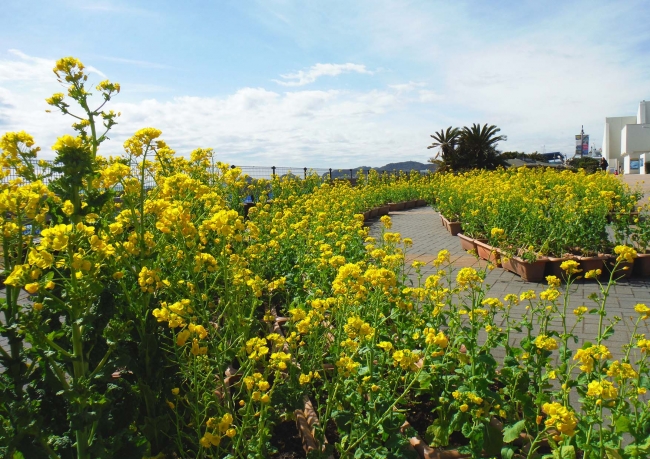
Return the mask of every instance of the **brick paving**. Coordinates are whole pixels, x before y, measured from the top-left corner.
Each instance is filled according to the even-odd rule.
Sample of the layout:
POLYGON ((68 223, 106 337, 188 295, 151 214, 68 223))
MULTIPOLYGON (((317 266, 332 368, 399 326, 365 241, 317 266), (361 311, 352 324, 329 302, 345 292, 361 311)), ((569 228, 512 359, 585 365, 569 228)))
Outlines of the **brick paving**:
MULTIPOLYGON (((407 265, 416 260, 428 263, 422 268, 423 280, 436 271, 431 264, 440 250, 446 249, 451 253, 452 273, 463 267, 484 267, 487 263, 478 259, 461 249, 458 237, 450 235, 442 225, 439 214, 429 207, 389 213, 393 223, 391 232, 398 232, 403 236, 413 239, 413 245, 407 252, 407 265)), ((624 319, 615 327, 615 334, 608 340, 608 344, 615 358, 619 358, 622 354, 621 346, 631 340, 632 326, 630 317, 637 317, 633 307, 638 303, 650 304, 650 279, 633 278, 618 281, 612 288, 606 304, 607 317, 612 319, 615 315, 624 319)), ((500 268, 496 268, 487 275, 485 283, 489 288, 488 297, 498 297, 502 299, 508 293, 520 294, 525 291, 534 290, 537 294, 547 288, 547 283, 532 283, 523 281, 519 276, 500 268)), ((587 297, 593 293, 599 293, 598 284, 592 280, 581 280, 573 284, 570 292, 569 311, 584 304, 590 308, 595 307, 595 303, 587 297)), ((587 315, 576 329, 580 341, 594 341, 598 331, 598 315, 587 315)), ((519 320, 525 311, 523 303, 511 312, 511 319, 519 320)), ((371 235, 376 236, 380 234, 382 225, 378 220, 370 223, 371 235)), ((637 333, 650 334, 650 321, 644 321, 637 333)), ((525 335, 514 332, 511 336, 516 344, 525 335)), ((575 322, 575 316, 570 312, 567 322, 571 327, 575 322)), ((503 349, 495 349, 493 353, 497 358, 503 356, 503 349)), ((411 271, 410 276, 413 281, 418 281, 415 273, 411 271)), ((557 321, 552 323, 551 328, 559 330, 557 321)), ((565 291, 563 285, 560 290, 565 291)))

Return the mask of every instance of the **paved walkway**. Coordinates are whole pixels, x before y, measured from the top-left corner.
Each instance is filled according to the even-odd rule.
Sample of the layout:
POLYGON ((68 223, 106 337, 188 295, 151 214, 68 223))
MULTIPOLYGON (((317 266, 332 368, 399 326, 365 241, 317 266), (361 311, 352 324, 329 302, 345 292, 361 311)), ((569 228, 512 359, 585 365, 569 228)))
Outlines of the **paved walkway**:
POLYGON ((620 175, 618 176, 623 182, 628 184, 632 189, 639 189, 644 193, 644 197, 641 201, 645 204, 650 196, 650 175, 630 174, 632 175, 620 175))
MULTIPOLYGON (((407 266, 416 259, 428 264, 421 269, 425 279, 435 271, 430 262, 435 259, 439 250, 446 249, 450 252, 454 271, 469 266, 477 268, 485 266, 485 262, 478 260, 460 248, 459 238, 451 235, 442 227, 439 214, 429 207, 390 213, 393 224, 391 232, 399 232, 402 236, 413 239, 413 245, 407 252, 407 266)), ((630 317, 638 317, 633 307, 640 302, 650 305, 650 279, 632 278, 628 280, 622 280, 612 287, 606 308, 608 318, 619 317, 623 319, 615 328, 615 333, 608 341, 608 345, 615 357, 621 358, 621 345, 629 343, 633 329, 630 317)), ((523 281, 520 277, 501 268, 496 268, 487 275, 486 282, 490 289, 487 296, 503 298, 507 293, 519 294, 531 289, 538 293, 548 288, 546 283, 531 283, 523 281)), ((595 303, 587 297, 599 291, 598 283, 588 280, 575 282, 570 292, 570 311, 579 306, 595 307, 595 303)), ((598 315, 587 315, 582 322, 577 325, 576 332, 582 340, 594 341, 598 331, 598 315)), ((370 224, 372 236, 378 236, 381 230, 381 224, 377 221, 370 224)), ((643 322, 637 333, 645 333, 650 337, 650 320, 643 322)), ((525 335, 515 333, 511 335, 517 343, 525 335)), ((520 318, 525 311, 523 304, 521 309, 514 311, 512 315, 518 314, 520 318)), ((575 316, 570 312, 569 325, 575 324, 575 316)), ((494 356, 501 355, 502 349, 495 349, 494 356)), ((411 279, 417 280, 415 273, 411 273, 411 279)), ((558 323, 554 323, 552 327, 558 330, 558 323)))

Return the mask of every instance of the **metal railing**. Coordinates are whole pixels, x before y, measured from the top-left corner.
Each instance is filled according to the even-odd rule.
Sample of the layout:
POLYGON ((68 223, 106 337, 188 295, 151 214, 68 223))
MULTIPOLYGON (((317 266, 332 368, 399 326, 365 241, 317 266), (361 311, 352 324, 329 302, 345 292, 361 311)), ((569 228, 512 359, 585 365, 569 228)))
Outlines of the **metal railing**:
POLYGON ((241 166, 233 165, 230 167, 239 167, 243 173, 254 179, 265 179, 269 180, 276 176, 281 178, 286 177, 306 178, 310 175, 315 174, 319 175, 323 179, 354 179, 358 178, 360 172, 363 177, 368 177, 370 171, 375 170, 381 175, 385 176, 389 176, 403 173, 410 174, 410 170, 395 169, 389 170, 380 170, 369 168, 357 168, 351 169, 329 168, 292 167, 278 166, 265 167, 261 166, 241 166))
MULTIPOLYGON (((342 179, 353 180, 357 178, 360 172, 363 177, 367 178, 372 168, 356 168, 352 169, 330 168, 293 167, 279 166, 247 166, 231 165, 232 168, 239 167, 243 173, 253 179, 265 179, 270 180, 274 177, 293 177, 301 179, 305 179, 314 174, 318 175, 321 179, 326 180, 342 179)), ((43 178, 44 183, 48 184, 62 175, 61 173, 51 171, 50 167, 54 165, 54 161, 50 160, 31 160, 36 175, 48 174, 43 178), (44 168, 38 163, 45 161, 48 165, 44 168)), ((410 174, 411 171, 395 169, 391 170, 376 170, 381 176, 389 176, 402 173, 410 174)), ((19 177, 16 169, 10 169, 9 174, 1 180, 5 183, 19 177)), ((150 187, 155 186, 155 179, 151 174, 147 173, 145 186, 150 187)), ((136 164, 132 167, 135 176, 141 175, 136 164)))

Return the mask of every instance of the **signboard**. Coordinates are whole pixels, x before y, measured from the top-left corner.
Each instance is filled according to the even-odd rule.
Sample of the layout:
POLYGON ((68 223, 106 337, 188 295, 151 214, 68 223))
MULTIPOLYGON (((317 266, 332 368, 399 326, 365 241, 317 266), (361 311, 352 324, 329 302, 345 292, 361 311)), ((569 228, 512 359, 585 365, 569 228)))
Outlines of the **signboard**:
POLYGON ((575 148, 576 155, 588 155, 589 149, 589 135, 583 135, 577 134, 579 135, 575 135, 576 145, 576 150, 575 148))

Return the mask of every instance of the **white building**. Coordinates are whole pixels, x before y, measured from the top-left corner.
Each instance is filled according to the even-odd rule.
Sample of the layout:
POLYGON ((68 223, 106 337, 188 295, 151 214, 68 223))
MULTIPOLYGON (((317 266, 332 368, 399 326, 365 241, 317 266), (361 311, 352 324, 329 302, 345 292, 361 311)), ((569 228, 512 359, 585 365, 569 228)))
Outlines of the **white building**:
POLYGON ((650 173, 650 102, 643 101, 639 102, 639 108, 636 116, 612 117, 606 117, 603 141, 603 154, 612 169, 622 168, 625 174, 650 173))

